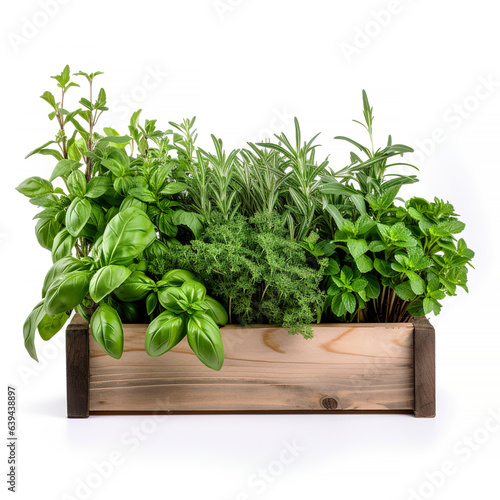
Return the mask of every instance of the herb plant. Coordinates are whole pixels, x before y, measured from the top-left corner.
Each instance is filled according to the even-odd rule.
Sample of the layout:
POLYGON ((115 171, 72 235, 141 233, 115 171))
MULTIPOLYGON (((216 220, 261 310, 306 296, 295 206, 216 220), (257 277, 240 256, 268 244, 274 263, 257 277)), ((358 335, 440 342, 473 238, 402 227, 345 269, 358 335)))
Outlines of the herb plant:
POLYGON ((363 125, 369 137, 369 146, 343 136, 336 137, 354 146, 349 165, 336 172, 330 170, 328 158, 318 159, 316 139, 303 140, 299 122, 295 120, 294 140, 280 133, 274 139, 227 152, 221 139, 212 136, 213 152, 196 146, 195 118, 170 123, 168 130, 158 130, 156 120, 140 121, 141 109, 133 113, 126 136, 109 127, 98 130, 100 117, 107 110, 105 90, 96 91, 95 80, 102 72, 74 74, 85 81, 89 92, 79 100, 80 107, 69 111, 69 91, 76 86, 68 66, 54 78, 60 91, 58 99, 49 91, 40 96, 50 105, 49 119, 57 124, 53 138, 30 153, 52 156, 56 162, 49 179, 37 176, 25 180, 16 188, 39 208, 35 232, 38 242, 51 252, 53 263, 44 280, 41 299, 24 323, 24 341, 29 354, 36 359, 35 333, 47 340, 63 328, 73 309, 90 323, 92 335, 106 353, 118 359, 123 353, 123 323, 148 322, 144 349, 151 356, 163 355, 185 337, 198 358, 211 369, 220 369, 224 359, 223 339, 219 327, 229 322, 277 324, 310 339, 314 322, 403 322, 430 313, 439 314, 444 296, 456 295, 458 287, 467 290, 467 270, 474 253, 458 235, 465 228, 451 204, 442 200, 402 199, 399 192, 405 184, 417 182, 417 176, 396 174, 392 168, 406 164, 401 158, 413 149, 388 139, 386 146, 375 150, 373 138, 373 111, 363 90, 363 125))

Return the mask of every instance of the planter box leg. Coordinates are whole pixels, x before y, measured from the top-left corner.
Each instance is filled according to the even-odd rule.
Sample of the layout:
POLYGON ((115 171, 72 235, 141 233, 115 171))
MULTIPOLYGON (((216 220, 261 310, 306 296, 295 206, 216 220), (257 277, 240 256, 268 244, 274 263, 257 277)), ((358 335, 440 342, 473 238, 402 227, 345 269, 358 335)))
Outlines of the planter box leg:
POLYGON ((415 417, 424 418, 430 418, 435 417, 436 412, 435 381, 435 332, 434 328, 425 317, 420 318, 414 318, 412 322, 414 326, 414 413, 415 417))
POLYGON ((89 325, 80 315, 76 314, 66 329, 66 367, 67 389, 67 414, 68 418, 87 418, 89 415, 89 325))

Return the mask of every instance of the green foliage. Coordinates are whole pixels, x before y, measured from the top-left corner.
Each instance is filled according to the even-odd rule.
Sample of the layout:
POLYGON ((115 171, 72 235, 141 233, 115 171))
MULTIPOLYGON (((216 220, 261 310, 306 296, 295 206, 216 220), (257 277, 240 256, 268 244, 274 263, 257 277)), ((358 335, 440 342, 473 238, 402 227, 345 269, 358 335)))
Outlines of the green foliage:
POLYGON ((356 146, 368 159, 362 160, 356 153, 351 153, 352 164, 333 175, 324 177, 321 191, 344 196, 349 201, 339 206, 330 205, 326 207, 337 227, 332 240, 335 247, 336 270, 329 277, 328 297, 325 303, 325 310, 329 307, 333 315, 347 321, 408 321, 411 317, 440 312, 442 299, 447 295, 455 295, 458 286, 467 290, 467 267, 474 255, 463 239, 457 240, 455 235, 463 231, 465 224, 459 221, 452 205, 436 198, 431 202, 417 197, 405 202, 397 196, 402 185, 416 181, 415 176, 387 174, 387 169, 407 163, 387 163, 390 158, 412 150, 406 146, 393 145, 390 136, 386 148, 373 150, 372 130, 373 118, 366 94, 363 92, 365 127, 370 136, 371 148, 344 137, 338 137, 356 146), (360 279, 368 283, 367 288, 362 288, 360 279), (351 289, 356 282, 360 290, 351 289), (344 264, 341 272, 338 263, 344 264), (370 286, 374 289, 368 294, 370 286))
POLYGON ((190 346, 199 359, 208 367, 215 370, 220 370, 224 359, 224 352, 220 330, 216 324, 223 325, 227 323, 227 316, 222 306, 216 301, 206 295, 206 287, 199 282, 189 279, 183 282, 182 277, 190 278, 183 270, 173 270, 166 274, 157 285, 162 288, 158 296, 160 304, 165 310, 150 323, 146 332, 145 344, 146 352, 153 357, 163 354, 179 343, 186 335, 190 346), (169 283, 169 279, 175 275, 177 279, 169 283))
POLYGON ((314 322, 349 321, 407 321, 413 316, 441 312, 441 301, 461 288, 467 291, 467 271, 474 253, 458 235, 465 228, 451 204, 439 199, 429 201, 415 197, 405 201, 398 195, 403 185, 418 181, 415 175, 402 175, 392 170, 401 165, 413 167, 399 159, 412 148, 388 140, 385 148, 373 148, 373 111, 363 90, 363 124, 371 140, 368 146, 344 136, 337 137, 355 147, 348 166, 334 173, 328 166, 328 159, 317 159, 317 135, 306 141, 296 119, 293 139, 281 133, 270 140, 238 150, 226 150, 221 139, 212 136, 213 152, 196 146, 195 118, 169 123, 171 129, 159 130, 156 120, 140 121, 141 109, 132 114, 127 135, 106 126, 98 133, 99 119, 107 109, 106 91, 94 87, 100 72, 73 74, 84 80, 88 92, 79 98, 79 109, 66 109, 67 92, 81 86, 73 81, 68 65, 55 79, 58 95, 46 90, 41 97, 50 108, 49 119, 57 124, 54 136, 26 156, 49 155, 55 160, 48 179, 33 175, 16 188, 37 208, 35 234, 40 245, 50 251, 53 263, 44 280, 41 298, 22 327, 26 349, 35 360, 35 330, 47 341, 62 328, 74 309, 91 323, 92 333, 105 352, 119 359, 123 350, 123 322, 149 322, 145 348, 152 357, 163 354, 185 337, 200 360, 212 369, 221 369, 224 353, 219 327, 227 322, 278 324, 310 339, 314 322))
POLYGON ((239 321, 245 324, 266 322, 289 327, 292 333, 300 333, 307 338, 312 336, 311 323, 317 322, 324 295, 320 288, 324 273, 326 262, 320 264, 314 259, 308 260, 302 246, 287 237, 283 217, 276 214, 258 214, 250 219, 240 215, 226 220, 223 214, 214 213, 212 223, 198 240, 192 241, 190 245, 172 247, 167 255, 157 258, 149 268, 153 275, 160 276, 169 268, 178 267, 189 270, 199 276, 208 288, 225 306, 229 313, 229 322, 239 321))

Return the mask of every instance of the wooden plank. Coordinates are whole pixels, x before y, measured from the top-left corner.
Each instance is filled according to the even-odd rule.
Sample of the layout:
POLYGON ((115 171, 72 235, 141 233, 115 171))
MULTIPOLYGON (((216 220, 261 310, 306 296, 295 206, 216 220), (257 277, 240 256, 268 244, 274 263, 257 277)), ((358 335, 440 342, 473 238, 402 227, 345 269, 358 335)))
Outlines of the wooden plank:
POLYGON ((76 313, 66 330, 66 355, 67 387, 67 416, 70 418, 85 418, 89 416, 89 324, 79 315, 76 313))
POLYGON ((325 411, 363 410, 380 411, 410 411, 414 410, 413 327, 412 323, 400 324, 314 325, 314 338, 309 340, 289 335, 286 328, 228 325, 221 329, 226 354, 223 368, 218 373, 206 368, 192 352, 185 339, 169 353, 157 358, 148 357, 144 350, 145 325, 126 325, 124 330, 125 340, 124 354, 119 361, 104 354, 93 338, 90 338, 90 368, 89 407, 91 412, 121 411, 130 412, 166 412, 325 411))
POLYGON ((415 404, 414 413, 415 417, 424 418, 431 418, 436 416, 435 373, 435 332, 434 328, 426 318, 413 318, 414 332, 414 360, 415 404))

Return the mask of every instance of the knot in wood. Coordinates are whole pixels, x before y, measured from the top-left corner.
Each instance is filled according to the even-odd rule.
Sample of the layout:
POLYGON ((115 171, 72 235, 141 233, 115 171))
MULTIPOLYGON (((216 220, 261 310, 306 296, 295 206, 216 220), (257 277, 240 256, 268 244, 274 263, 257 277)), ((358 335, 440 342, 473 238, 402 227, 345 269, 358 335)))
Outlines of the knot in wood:
POLYGON ((328 410, 333 410, 337 408, 338 406, 337 400, 333 398, 329 397, 327 397, 322 399, 321 403, 324 408, 328 410))

